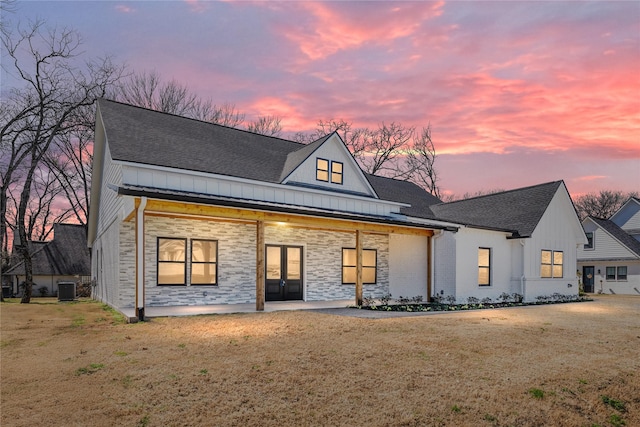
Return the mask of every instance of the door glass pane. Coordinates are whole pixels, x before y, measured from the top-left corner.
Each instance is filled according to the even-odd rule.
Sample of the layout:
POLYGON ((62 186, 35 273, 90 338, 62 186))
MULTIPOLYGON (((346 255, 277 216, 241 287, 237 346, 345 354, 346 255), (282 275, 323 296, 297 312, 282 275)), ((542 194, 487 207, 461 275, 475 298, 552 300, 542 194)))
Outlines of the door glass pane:
POLYGON ((272 247, 267 247, 266 255, 267 279, 281 279, 281 247, 274 247, 270 246, 272 247))
POLYGON ((299 280, 301 273, 301 248, 289 247, 287 250, 287 279, 292 280, 299 280))

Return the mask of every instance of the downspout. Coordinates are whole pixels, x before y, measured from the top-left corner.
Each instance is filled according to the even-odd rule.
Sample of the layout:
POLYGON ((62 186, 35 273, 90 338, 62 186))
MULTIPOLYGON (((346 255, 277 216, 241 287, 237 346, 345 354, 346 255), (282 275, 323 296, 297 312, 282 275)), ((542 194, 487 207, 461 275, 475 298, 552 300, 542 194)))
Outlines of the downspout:
POLYGON ((435 257, 436 240, 444 235, 444 230, 440 230, 436 232, 431 237, 431 252, 430 256, 431 256, 432 267, 431 276, 432 274, 431 281, 432 285, 431 294, 427 296, 429 302, 433 301, 433 297, 437 294, 437 284, 435 280, 436 271, 437 265, 435 257))
POLYGON ((145 233, 144 226, 144 212, 147 202, 147 197, 142 196, 136 214, 136 296, 136 312, 139 320, 144 321, 144 308, 145 303, 144 292, 144 237, 145 233))
POLYGON ((521 239, 520 241, 519 241, 522 247, 522 274, 520 278, 520 284, 521 288, 520 289, 523 300, 524 301, 526 300, 525 296, 526 288, 525 267, 525 241, 521 239))

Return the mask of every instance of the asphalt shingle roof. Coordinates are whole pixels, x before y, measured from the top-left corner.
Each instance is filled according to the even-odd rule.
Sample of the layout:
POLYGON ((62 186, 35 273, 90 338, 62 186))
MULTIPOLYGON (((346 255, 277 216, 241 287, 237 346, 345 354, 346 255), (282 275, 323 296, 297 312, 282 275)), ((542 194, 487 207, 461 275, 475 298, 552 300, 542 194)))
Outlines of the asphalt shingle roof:
MULTIPOLYGON (((150 110, 103 99, 98 100, 112 158, 117 160, 218 174, 274 183, 278 183, 288 175, 320 145, 332 135, 326 136, 308 145, 253 133, 246 131, 150 110)), ((366 175, 380 199, 412 204, 412 208, 404 208, 402 212, 409 215, 432 219, 433 215, 428 206, 441 201, 416 185, 408 182, 366 175)))
MULTIPOLYGON (((32 242, 33 251, 32 255, 33 269, 33 275, 90 275, 91 269, 89 251, 86 244, 86 235, 84 226, 73 224, 54 224, 54 240, 47 242, 32 242)), ((14 274, 19 275, 24 273, 23 263, 19 262, 8 270, 6 274, 14 274)))
POLYGON ((562 180, 533 186, 452 202, 434 205, 430 207, 435 214, 437 218, 461 224, 514 231, 521 237, 531 236, 541 218, 558 189, 562 184, 562 180))

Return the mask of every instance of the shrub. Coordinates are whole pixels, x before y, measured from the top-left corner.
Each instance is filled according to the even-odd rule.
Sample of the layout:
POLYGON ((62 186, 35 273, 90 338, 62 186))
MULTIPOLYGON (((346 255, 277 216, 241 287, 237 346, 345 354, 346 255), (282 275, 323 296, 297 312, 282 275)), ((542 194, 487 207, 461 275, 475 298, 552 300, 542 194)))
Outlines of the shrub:
POLYGON ((472 296, 467 298, 467 302, 470 304, 476 304, 480 302, 481 301, 477 298, 472 296))
POLYGON ((48 295, 49 291, 49 290, 46 286, 42 286, 38 288, 38 293, 39 291, 40 296, 44 297, 48 295))

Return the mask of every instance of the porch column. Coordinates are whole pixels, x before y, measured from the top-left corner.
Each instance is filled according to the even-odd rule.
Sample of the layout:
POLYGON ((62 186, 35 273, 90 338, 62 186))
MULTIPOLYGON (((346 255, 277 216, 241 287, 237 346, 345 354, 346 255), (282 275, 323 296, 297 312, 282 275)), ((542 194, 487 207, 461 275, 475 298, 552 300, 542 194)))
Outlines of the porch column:
POLYGON ((144 228, 144 212, 147 202, 147 197, 142 197, 136 211, 135 232, 135 244, 136 248, 135 263, 136 267, 135 288, 135 299, 136 315, 140 321, 144 321, 144 309, 145 305, 144 290, 144 237, 145 233, 144 228))
POLYGON ((265 295, 265 253, 264 230, 264 221, 257 221, 256 250, 256 311, 264 311, 265 295))
POLYGON ((359 228, 356 232, 356 275, 355 298, 355 302, 356 306, 361 306, 363 301, 363 286, 362 263, 362 248, 363 244, 362 239, 362 232, 359 228))

